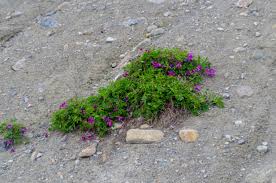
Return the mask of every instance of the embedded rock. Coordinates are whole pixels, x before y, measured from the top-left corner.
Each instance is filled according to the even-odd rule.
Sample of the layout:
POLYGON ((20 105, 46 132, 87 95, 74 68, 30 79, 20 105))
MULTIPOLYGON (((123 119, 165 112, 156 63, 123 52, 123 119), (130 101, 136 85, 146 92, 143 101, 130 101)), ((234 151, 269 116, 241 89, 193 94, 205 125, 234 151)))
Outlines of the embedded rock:
POLYGON ((198 139, 199 135, 197 130, 191 129, 183 129, 179 131, 179 136, 182 141, 187 142, 194 142, 198 139))
POLYGON ((127 131, 126 142, 129 143, 151 143, 158 142, 162 140, 164 136, 164 133, 162 131, 158 130, 151 130, 135 129, 131 129, 127 131))
POLYGON ((90 157, 91 156, 96 153, 97 144, 95 144, 97 143, 93 144, 90 146, 84 149, 79 153, 79 157, 84 158, 90 157))

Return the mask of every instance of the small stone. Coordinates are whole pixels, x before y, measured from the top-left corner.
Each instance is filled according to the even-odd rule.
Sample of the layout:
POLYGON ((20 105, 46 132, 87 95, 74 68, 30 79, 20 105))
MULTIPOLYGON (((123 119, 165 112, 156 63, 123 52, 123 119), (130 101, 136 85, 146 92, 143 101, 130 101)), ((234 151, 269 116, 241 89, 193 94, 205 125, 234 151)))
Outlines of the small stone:
POLYGON ((236 4, 237 7, 242 8, 246 8, 250 6, 253 2, 252 0, 238 0, 238 2, 236 4))
POLYGON ((254 93, 251 87, 249 86, 239 86, 236 90, 237 93, 239 97, 243 98, 246 97, 251 97, 253 94, 254 93))
POLYGON ((224 28, 220 27, 218 27, 217 30, 220 31, 224 31, 224 28))
POLYGON ((256 26, 260 23, 257 22, 252 23, 256 26))
POLYGON ((151 25, 147 27, 146 31, 149 33, 155 29, 159 28, 155 25, 151 25))
POLYGON ((225 138, 228 142, 232 142, 233 140, 233 139, 231 135, 226 135, 224 136, 225 138))
POLYGON ((231 59, 234 59, 236 57, 232 55, 228 57, 231 59))
POLYGON ((245 77, 246 73, 242 73, 240 77, 241 79, 245 79, 245 77))
POLYGON ((111 37, 107 37, 106 40, 107 43, 111 43, 116 40, 115 38, 111 37))
POLYGON ((15 63, 12 67, 13 70, 16 71, 23 69, 23 68, 25 65, 25 63, 26 59, 24 58, 22 59, 21 59, 15 63))
POLYGON ((261 145, 257 146, 257 151, 261 153, 267 153, 268 151, 268 147, 264 145, 261 145))
POLYGON ((161 35, 165 33, 165 30, 162 28, 158 28, 153 30, 147 35, 151 37, 152 37, 161 35))
POLYGON ((147 124, 142 124, 140 127, 140 129, 147 129, 151 127, 147 124))
POLYGON ((260 50, 256 50, 254 53, 253 57, 256 61, 257 60, 264 58, 264 54, 263 51, 260 50))
POLYGON ((137 25, 137 24, 145 22, 145 18, 144 17, 142 18, 132 19, 134 18, 128 19, 128 20, 123 22, 122 25, 126 26, 124 27, 134 26, 132 25, 137 25))
POLYGON ((91 156, 96 153, 97 144, 95 143, 90 146, 84 149, 79 153, 79 157, 82 158, 86 158, 91 156))
POLYGON ((113 68, 114 68, 118 65, 116 63, 112 63, 111 66, 113 68))
POLYGON ((127 143, 151 143, 158 142, 162 140, 164 136, 164 133, 162 131, 158 130, 151 130, 135 129, 131 129, 127 131, 126 140, 127 143))
POLYGON ((240 145, 241 145, 245 144, 245 140, 244 139, 240 139, 240 141, 239 139, 237 143, 240 145))
POLYGON ((62 10, 68 8, 69 5, 70 7, 70 3, 68 2, 65 2, 61 3, 61 4, 57 6, 57 10, 61 11, 62 10))
POLYGON ((38 99, 38 101, 41 101, 39 102, 44 101, 44 97, 40 96, 38 99))
POLYGON ((246 48, 242 47, 238 47, 233 50, 236 54, 237 53, 242 52, 246 50, 246 48))
POLYGON ((248 16, 248 13, 246 12, 241 12, 240 15, 243 16, 248 16))
POLYGON ((123 128, 123 124, 121 123, 114 123, 113 127, 112 128, 113 130, 114 128, 114 130, 123 128))
POLYGON ((156 4, 161 4, 165 2, 167 0, 147 0, 150 2, 156 4))
POLYGON ((244 123, 240 120, 238 120, 234 122, 235 126, 242 126, 243 124, 244 123))
POLYGON ((268 142, 262 142, 262 145, 267 146, 268 144, 268 142))
POLYGON ((172 14, 169 10, 167 13, 166 11, 163 15, 166 17, 173 15, 172 14))
POLYGON ((179 131, 179 136, 182 141, 187 142, 193 142, 197 141, 198 137, 199 139, 199 134, 197 130, 191 129, 183 129, 179 131))
POLYGON ((260 32, 256 32, 255 35, 256 37, 260 37, 261 35, 261 33, 260 32))
POLYGON ((41 157, 42 157, 43 154, 41 153, 37 153, 36 158, 37 159, 41 157))
POLYGON ((230 99, 230 94, 228 93, 223 93, 223 97, 226 99, 230 99))

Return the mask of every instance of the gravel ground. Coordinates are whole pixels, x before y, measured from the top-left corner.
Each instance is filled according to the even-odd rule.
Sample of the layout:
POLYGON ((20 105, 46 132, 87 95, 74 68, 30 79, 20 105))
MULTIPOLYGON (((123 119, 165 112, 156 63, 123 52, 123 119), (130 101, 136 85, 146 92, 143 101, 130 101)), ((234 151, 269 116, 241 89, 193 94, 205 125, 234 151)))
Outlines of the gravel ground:
MULTIPOLYGON (((276 85, 275 81, 276 41, 276 2, 271 0, 255 0, 246 8, 236 7, 237 0, 143 0, 139 1, 127 0, 57 0, 0 0, 0 119, 15 118, 30 128, 29 136, 30 144, 19 146, 14 154, 6 153, 0 146, 0 182, 51 182, 142 183, 199 183, 203 182, 210 183, 276 183, 276 85), (196 54, 207 56, 218 71, 217 78, 207 80, 207 86, 225 97, 225 109, 215 108, 197 117, 178 116, 172 121, 173 127, 160 129, 166 134, 161 143, 145 144, 126 144, 118 130, 98 143, 96 154, 87 159, 79 159, 78 153, 92 142, 80 143, 80 133, 66 135, 55 132, 49 133, 49 137, 45 137, 52 111, 56 110, 59 103, 74 96, 88 96, 115 77, 120 63, 126 59, 134 47, 178 47, 191 50, 196 54), (184 127, 198 130, 200 137, 195 143, 185 143, 178 139, 178 131, 184 127)), ((240 0, 244 2, 250 2, 250 0, 240 0)))

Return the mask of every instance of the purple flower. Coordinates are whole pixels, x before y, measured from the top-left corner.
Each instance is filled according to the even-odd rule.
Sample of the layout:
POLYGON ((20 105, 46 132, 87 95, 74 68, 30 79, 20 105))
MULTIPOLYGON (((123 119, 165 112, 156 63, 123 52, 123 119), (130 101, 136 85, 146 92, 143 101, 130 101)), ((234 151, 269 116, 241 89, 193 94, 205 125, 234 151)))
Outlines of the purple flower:
POLYGON ((124 121, 125 118, 122 116, 117 116, 117 120, 120 121, 124 121))
POLYGON ((50 135, 46 132, 44 132, 43 136, 46 138, 50 137, 48 136, 50 135))
POLYGON ((202 88, 202 86, 198 84, 194 86, 194 90, 197 92, 200 92, 202 88))
POLYGON ((192 61, 193 60, 193 56, 192 52, 189 52, 187 56, 187 61, 192 61))
POLYGON ((4 140, 4 145, 5 149, 9 149, 14 143, 12 139, 10 139, 5 141, 4 140))
POLYGON ((123 74, 123 77, 127 77, 129 74, 126 70, 123 74))
POLYGON ((174 71, 168 71, 167 75, 170 76, 175 76, 176 75, 174 71))
POLYGON ((195 70, 198 72, 200 72, 202 70, 202 66, 200 65, 198 65, 195 70))
POLYGON ((186 76, 188 76, 192 75, 192 72, 188 70, 186 72, 186 76))
POLYGON ((9 130, 11 130, 13 127, 13 125, 11 124, 9 124, 5 127, 9 130))
POLYGON ((59 109, 64 109, 68 107, 66 106, 68 106, 66 101, 65 101, 61 103, 59 107, 59 109))
POLYGON ((109 128, 110 127, 113 125, 113 121, 108 117, 105 117, 104 120, 109 128))
POLYGON ((95 121, 96 120, 92 117, 89 117, 87 120, 87 121, 89 124, 93 124, 95 121))
POLYGON ((174 68, 174 64, 170 64, 170 68, 174 68))
POLYGON ((176 65, 177 70, 178 69, 182 68, 182 62, 177 62, 176 65))
POLYGON ((22 127, 20 130, 21 133, 24 134, 27 132, 27 128, 26 127, 22 127))
POLYGON ((126 102, 128 102, 129 99, 127 95, 123 100, 126 102))
POLYGON ((158 63, 160 62, 153 61, 152 64, 153 67, 156 68, 162 68, 162 64, 158 63))
POLYGON ((82 142, 83 141, 86 141, 86 135, 84 133, 81 137, 82 142))
POLYGON ((205 70, 205 74, 210 77, 214 77, 216 74, 216 69, 214 68, 206 68, 205 70))

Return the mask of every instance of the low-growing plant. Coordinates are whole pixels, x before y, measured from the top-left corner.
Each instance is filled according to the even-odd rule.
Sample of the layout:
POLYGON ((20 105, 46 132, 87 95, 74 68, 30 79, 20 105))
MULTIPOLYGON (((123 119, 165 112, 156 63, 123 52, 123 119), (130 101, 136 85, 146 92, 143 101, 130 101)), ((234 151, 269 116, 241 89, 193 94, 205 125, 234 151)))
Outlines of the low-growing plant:
POLYGON ((60 104, 59 109, 53 113, 51 121, 51 130, 59 130, 63 132, 70 132, 76 129, 81 129, 85 131, 92 131, 97 133, 103 137, 111 128, 115 122, 122 122, 130 118, 143 117, 147 119, 151 119, 156 117, 165 110, 168 105, 172 106, 178 109, 185 109, 195 115, 197 115, 213 106, 223 107, 223 101, 221 97, 212 93, 203 87, 204 77, 214 77, 216 73, 215 68, 212 68, 210 63, 207 58, 203 58, 199 56, 195 57, 191 52, 183 51, 174 47, 174 49, 157 49, 145 50, 141 56, 134 60, 124 68, 124 73, 122 78, 110 83, 108 86, 99 90, 98 94, 84 98, 73 98, 60 104))
POLYGON ((27 140, 26 139, 25 135, 28 129, 21 124, 17 123, 15 119, 12 120, 6 120, 1 122, 0 125, 0 134, 3 138, 4 141, 3 141, 5 149, 7 150, 11 150, 12 153, 14 150, 14 146, 23 142, 27 140))

